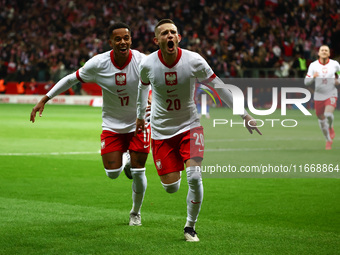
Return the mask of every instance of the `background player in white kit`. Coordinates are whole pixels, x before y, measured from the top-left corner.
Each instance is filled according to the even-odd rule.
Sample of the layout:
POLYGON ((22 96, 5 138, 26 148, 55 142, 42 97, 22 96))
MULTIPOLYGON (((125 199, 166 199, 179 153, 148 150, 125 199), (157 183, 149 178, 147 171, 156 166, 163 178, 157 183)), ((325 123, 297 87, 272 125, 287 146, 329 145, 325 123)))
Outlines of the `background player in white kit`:
POLYGON ((316 114, 318 118, 319 125, 326 139, 326 150, 330 150, 332 147, 333 140, 335 136, 335 133, 333 125, 334 121, 334 111, 336 107, 338 94, 336 86, 340 84, 336 76, 336 72, 340 71, 340 66, 338 62, 329 58, 330 56, 330 48, 326 45, 322 45, 319 49, 318 55, 319 59, 311 63, 304 81, 307 86, 315 83, 315 87, 314 98, 316 114))
MULTIPOLYGON (((180 188, 181 174, 185 163, 189 188, 187 198, 187 219, 184 229, 184 236, 187 241, 199 241, 194 227, 200 210, 203 197, 203 187, 200 168, 203 157, 204 147, 203 127, 201 127, 194 100, 195 79, 211 81, 209 85, 223 84, 206 62, 199 54, 186 50, 178 48, 178 44, 181 38, 173 21, 166 19, 161 21, 156 25, 154 41, 161 49, 151 54, 142 60, 140 68, 141 81, 139 88, 137 107, 136 134, 144 127, 144 118, 149 88, 148 84, 152 84, 151 125, 152 151, 155 165, 164 189, 169 193, 175 193, 180 188)), ((217 89, 220 96, 228 105, 232 107, 232 96, 227 89, 217 89)), ((242 117, 247 121, 253 121, 252 127, 246 126, 252 134, 253 129, 260 133, 256 127, 256 123, 247 113, 242 117)))
POLYGON ((141 219, 140 212, 147 184, 147 180, 145 174, 145 164, 149 151, 149 139, 150 127, 146 127, 145 132, 136 137, 134 135, 136 115, 136 102, 139 79, 138 66, 145 55, 135 50, 130 50, 131 42, 131 34, 129 26, 120 22, 110 26, 108 33, 108 41, 113 50, 99 54, 88 60, 84 66, 75 72, 61 79, 41 100, 32 110, 30 120, 34 123, 37 110, 41 118, 46 102, 69 88, 78 82, 94 82, 102 88, 103 98, 102 119, 101 150, 102 160, 107 176, 112 179, 116 179, 123 170, 122 158, 123 153, 129 150, 131 158, 131 167, 126 173, 128 177, 133 179, 132 190, 132 196, 133 204, 130 214, 130 218, 129 225, 141 225, 141 219))

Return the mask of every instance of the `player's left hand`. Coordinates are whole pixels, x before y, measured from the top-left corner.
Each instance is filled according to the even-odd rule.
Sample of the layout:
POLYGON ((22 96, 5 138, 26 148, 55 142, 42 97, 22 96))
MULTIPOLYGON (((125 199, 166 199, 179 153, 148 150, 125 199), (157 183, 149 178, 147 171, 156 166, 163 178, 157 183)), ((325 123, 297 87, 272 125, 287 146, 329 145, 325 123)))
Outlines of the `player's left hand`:
POLYGON ((262 135, 262 134, 258 128, 256 126, 257 124, 254 118, 249 115, 246 115, 244 119, 246 127, 250 133, 251 134, 253 134, 253 130, 255 130, 258 134, 262 135))
POLYGON ((137 117, 136 121, 136 125, 135 136, 141 131, 144 131, 145 129, 145 120, 143 119, 138 119, 137 117))
POLYGON ((340 84, 340 83, 339 79, 335 79, 335 86, 339 86, 340 84))

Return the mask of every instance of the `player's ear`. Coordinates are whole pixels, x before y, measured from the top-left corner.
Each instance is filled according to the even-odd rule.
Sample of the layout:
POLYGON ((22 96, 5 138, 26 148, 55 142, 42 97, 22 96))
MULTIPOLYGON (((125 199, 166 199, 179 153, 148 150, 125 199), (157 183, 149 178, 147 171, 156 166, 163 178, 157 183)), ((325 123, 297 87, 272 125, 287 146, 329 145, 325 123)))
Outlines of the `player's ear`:
POLYGON ((178 42, 180 42, 182 38, 180 34, 178 34, 178 42))
POLYGON ((109 40, 108 38, 108 43, 112 49, 113 47, 113 46, 111 38, 109 40))
POLYGON ((157 37, 154 37, 153 40, 156 45, 160 44, 158 42, 158 41, 157 37))

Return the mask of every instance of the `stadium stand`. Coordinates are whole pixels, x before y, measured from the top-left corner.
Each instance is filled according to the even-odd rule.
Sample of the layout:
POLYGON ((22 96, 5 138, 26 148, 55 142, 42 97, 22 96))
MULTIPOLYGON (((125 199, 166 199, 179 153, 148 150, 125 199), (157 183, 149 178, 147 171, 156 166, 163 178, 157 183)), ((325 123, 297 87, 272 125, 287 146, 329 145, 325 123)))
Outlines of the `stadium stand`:
MULTIPOLYGON (((310 62, 317 58, 317 49, 323 44, 329 45, 332 50, 332 58, 339 60, 340 50, 340 2, 333 0, 324 1, 314 0, 285 1, 277 0, 234 0, 230 1, 216 0, 194 0, 174 1, 166 0, 159 2, 149 0, 113 1, 99 0, 95 1, 81 0, 64 1, 60 0, 48 1, 41 0, 25 1, 16 1, 0 0, 2 8, 0 15, 1 26, 0 51, 0 80, 4 80, 0 93, 4 93, 3 86, 6 86, 5 93, 15 93, 15 86, 10 82, 25 82, 25 93, 44 94, 46 84, 54 83, 67 74, 77 70, 92 56, 110 49, 107 43, 106 30, 114 21, 122 21, 131 25, 133 38, 133 48, 149 54, 158 48, 152 41, 154 27, 158 20, 165 18, 172 18, 177 25, 182 36, 181 47, 198 52, 205 58, 219 77, 303 77, 310 62), (36 90, 28 85, 32 79, 39 84, 36 90)), ((84 94, 101 95, 100 88, 87 84, 72 89, 76 95, 84 94)))

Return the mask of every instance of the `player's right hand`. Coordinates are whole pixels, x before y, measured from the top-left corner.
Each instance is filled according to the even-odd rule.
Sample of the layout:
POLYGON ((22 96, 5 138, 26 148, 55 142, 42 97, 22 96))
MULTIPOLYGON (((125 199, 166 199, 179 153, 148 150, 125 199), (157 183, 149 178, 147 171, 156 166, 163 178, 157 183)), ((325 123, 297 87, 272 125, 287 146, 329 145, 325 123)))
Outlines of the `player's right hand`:
POLYGON ((136 121, 136 125, 135 136, 141 131, 144 131, 145 129, 145 120, 143 119, 138 119, 137 117, 136 121))
POLYGON ((35 121, 36 114, 39 110, 39 117, 42 117, 42 113, 44 109, 45 104, 41 102, 39 102, 32 110, 30 116, 30 120, 33 124, 35 121))
POLYGON ((244 117, 245 123, 245 125, 248 130, 250 134, 253 134, 253 130, 257 132, 260 135, 262 135, 261 131, 256 127, 257 125, 256 120, 252 117, 250 115, 246 115, 245 119, 244 117))
POLYGON ((50 98, 49 97, 45 95, 36 105, 32 110, 30 117, 30 120, 33 124, 35 121, 36 114, 39 110, 39 117, 42 117, 42 113, 44 109, 45 104, 49 101, 50 98))

